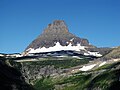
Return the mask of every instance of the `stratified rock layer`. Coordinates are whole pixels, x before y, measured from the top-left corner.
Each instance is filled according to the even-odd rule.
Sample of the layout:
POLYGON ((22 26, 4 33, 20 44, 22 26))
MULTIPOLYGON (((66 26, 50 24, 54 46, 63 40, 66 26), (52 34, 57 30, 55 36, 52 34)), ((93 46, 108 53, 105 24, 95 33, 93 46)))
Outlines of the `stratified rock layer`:
POLYGON ((60 45, 65 46, 69 45, 70 42, 73 46, 76 46, 78 43, 82 45, 83 46, 89 46, 89 43, 87 39, 80 38, 76 36, 69 32, 68 28, 67 27, 67 26, 63 20, 56 20, 54 21, 53 22, 53 23, 48 25, 48 27, 44 30, 42 34, 37 37, 26 49, 26 50, 30 48, 31 48, 35 49, 44 47, 47 48, 55 46, 55 45, 58 41, 60 44, 60 45))

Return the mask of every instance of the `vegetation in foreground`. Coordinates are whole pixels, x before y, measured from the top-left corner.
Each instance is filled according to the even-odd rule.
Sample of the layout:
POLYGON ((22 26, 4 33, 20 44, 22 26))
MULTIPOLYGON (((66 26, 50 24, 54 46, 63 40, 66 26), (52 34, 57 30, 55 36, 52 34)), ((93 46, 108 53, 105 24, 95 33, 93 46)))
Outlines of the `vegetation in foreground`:
POLYGON ((50 66, 54 66, 56 68, 68 68, 73 67, 79 65, 86 64, 90 61, 86 59, 80 59, 82 60, 76 59, 71 59, 69 60, 48 60, 33 62, 25 62, 22 64, 28 65, 32 65, 33 66, 38 65, 42 67, 44 67, 48 65, 50 66))
POLYGON ((114 71, 107 71, 96 76, 94 74, 80 75, 75 75, 74 77, 74 75, 67 78, 60 79, 58 78, 57 80, 50 77, 45 77, 47 78, 43 77, 42 79, 36 81, 35 85, 33 86, 37 89, 35 90, 119 90, 120 88, 120 86, 119 75, 120 71, 118 70, 114 71))
MULTIPOLYGON (((43 75, 42 78, 36 79, 34 80, 33 84, 33 88, 36 90, 120 90, 120 62, 116 62, 118 63, 108 64, 107 64, 95 70, 88 71, 84 72, 79 72, 72 74, 64 76, 61 75, 56 77, 46 76, 43 75)), ((87 63, 90 61, 71 59, 73 60, 62 60, 64 61, 59 60, 55 61, 56 60, 48 60, 36 62, 26 62, 22 63, 23 66, 23 64, 27 66, 27 67, 31 65, 34 66, 38 65, 44 67, 48 65, 53 65, 57 68, 60 67, 65 68, 69 68, 78 65, 87 63)), ((11 61, 5 60, 5 63, 10 66, 14 65, 16 65, 13 67, 17 67, 18 71, 21 66, 21 64, 18 64, 13 61, 11 61)), ((33 67, 32 70, 33 73, 35 67, 33 67)), ((1 80, 3 79, 2 77, 1 80)), ((12 67, 8 67, 10 68, 12 67)), ((32 68, 28 68, 30 69, 32 68)), ((8 73, 9 75, 9 72, 8 73)))
POLYGON ((96 71, 82 72, 77 73, 72 75, 73 76, 63 77, 56 78, 48 77, 44 77, 39 80, 36 80, 35 85, 34 83, 34 88, 35 86, 36 90, 120 90, 120 64, 119 62, 117 63, 112 64, 108 65, 105 65, 100 68, 102 69, 97 69, 97 73, 96 71), (105 71, 102 71, 103 70, 105 71))

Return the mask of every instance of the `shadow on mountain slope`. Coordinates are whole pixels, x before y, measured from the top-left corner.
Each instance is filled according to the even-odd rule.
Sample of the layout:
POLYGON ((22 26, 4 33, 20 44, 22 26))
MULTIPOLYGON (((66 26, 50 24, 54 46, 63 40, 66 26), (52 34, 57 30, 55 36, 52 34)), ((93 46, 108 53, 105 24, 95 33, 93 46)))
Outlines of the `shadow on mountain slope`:
POLYGON ((24 78, 23 78, 21 73, 17 70, 14 68, 9 66, 9 64, 8 66, 4 60, 0 60, 0 90, 35 90, 31 87, 33 86, 31 86, 26 83, 25 84, 24 78))

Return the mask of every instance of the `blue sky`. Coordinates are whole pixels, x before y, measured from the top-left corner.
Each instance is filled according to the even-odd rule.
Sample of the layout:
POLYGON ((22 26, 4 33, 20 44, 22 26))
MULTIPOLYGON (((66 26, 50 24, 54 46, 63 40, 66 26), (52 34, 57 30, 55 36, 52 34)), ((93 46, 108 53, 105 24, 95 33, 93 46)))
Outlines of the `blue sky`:
POLYGON ((52 22, 54 20, 65 20, 68 26, 70 32, 78 36, 83 38, 87 38, 91 44, 92 44, 99 47, 110 47, 119 46, 120 44, 120 0, 0 0, 0 53, 13 53, 22 52, 29 44, 33 40, 46 28, 48 24, 52 22))

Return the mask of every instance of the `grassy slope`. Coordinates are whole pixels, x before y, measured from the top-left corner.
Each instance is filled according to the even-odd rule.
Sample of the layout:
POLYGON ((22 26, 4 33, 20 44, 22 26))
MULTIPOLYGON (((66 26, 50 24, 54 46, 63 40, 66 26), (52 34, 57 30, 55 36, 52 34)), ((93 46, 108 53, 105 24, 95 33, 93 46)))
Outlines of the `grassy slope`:
MULTIPOLYGON (((33 87, 37 90, 68 90, 120 90, 120 83, 119 79, 120 73, 120 63, 113 63, 115 64, 111 64, 105 65, 93 71, 85 72, 79 72, 70 76, 62 77, 52 78, 54 77, 44 77, 44 76, 40 79, 35 80, 34 83, 33 87), (106 71, 101 71, 104 70, 106 71)), ((33 66, 39 65, 43 67, 49 65, 53 65, 57 68, 68 68, 79 65, 83 64, 88 63, 88 60, 81 60, 75 59, 72 59, 68 60, 47 60, 35 62, 24 62, 23 64, 28 66, 32 65, 33 66)), ((10 62, 11 64, 16 65, 12 62, 10 62)), ((19 65, 15 67, 20 67, 20 65, 16 64, 19 65)))
POLYGON ((29 65, 39 65, 43 67, 48 65, 52 66, 52 65, 56 68, 68 68, 79 65, 85 64, 89 62, 90 61, 83 59, 85 60, 71 59, 69 60, 48 60, 33 62, 25 62, 22 64, 29 65))
MULTIPOLYGON (((113 90, 113 88, 115 88, 114 90, 119 90, 120 86, 119 75, 120 77, 120 69, 113 69, 114 68, 118 67, 120 64, 120 63, 115 63, 117 64, 113 64, 106 66, 101 66, 105 68, 104 69, 106 69, 106 71, 97 73, 97 74, 92 71, 89 73, 86 72, 86 75, 84 71, 82 75, 82 72, 75 74, 69 77, 65 77, 54 79, 50 77, 45 78, 44 76, 42 79, 36 81, 35 85, 33 86, 38 90, 53 90, 54 88, 58 90, 99 90, 97 89, 102 90, 113 90), (111 70, 112 68, 113 70, 111 70)), ((98 71, 103 69, 103 68, 99 69, 98 71)))

